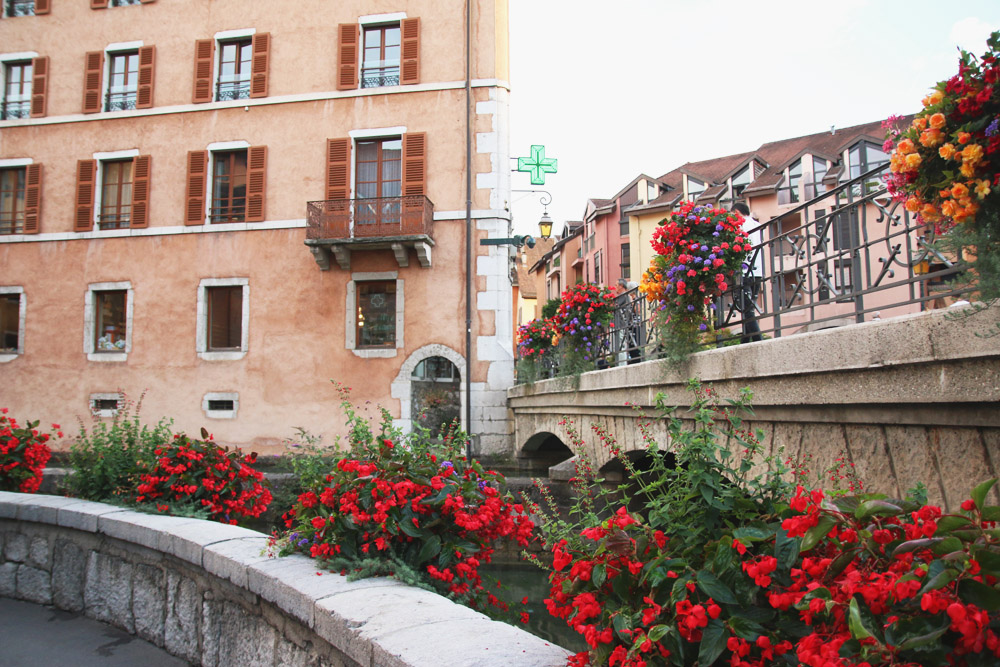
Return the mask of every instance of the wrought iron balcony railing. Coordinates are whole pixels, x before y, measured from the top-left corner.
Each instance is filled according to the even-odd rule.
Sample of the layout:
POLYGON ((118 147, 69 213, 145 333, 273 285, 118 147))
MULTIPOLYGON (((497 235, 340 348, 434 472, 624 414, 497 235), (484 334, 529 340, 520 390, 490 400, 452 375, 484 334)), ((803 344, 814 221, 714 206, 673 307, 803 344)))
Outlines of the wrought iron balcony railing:
POLYGON ((35 0, 8 0, 6 3, 7 7, 7 11, 6 15, 9 17, 34 16, 35 0))
POLYGON ((24 212, 23 210, 16 213, 0 212, 0 235, 15 234, 23 233, 24 225, 24 212))
POLYGON ((250 95, 250 80, 245 80, 226 82, 218 82, 216 88, 216 101, 224 101, 249 99, 250 95))
POLYGON ((400 68, 397 66, 383 67, 363 68, 361 72, 361 88, 368 88, 392 86, 397 86, 400 82, 400 68))
MULTIPOLYGON (((717 345, 751 341, 884 318, 948 305, 948 300, 963 297, 975 287, 948 282, 966 268, 960 260, 934 247, 932 229, 916 221, 899 202, 892 202, 880 179, 889 169, 884 164, 815 197, 750 231, 752 246, 743 275, 732 276, 730 290, 715 298, 714 312, 717 345)), ((655 310, 636 289, 618 298, 613 327, 602 330, 595 353, 598 368, 658 358, 655 310)))
MULTIPOLYGON (((117 213, 101 213, 98 220, 98 226, 100 230, 128 229, 130 225, 130 212, 125 209, 117 213)), ((129 207, 121 207, 124 209, 129 207)))
POLYGON ((0 120, 30 118, 30 100, 11 100, 0 103, 0 120))
POLYGON ((109 92, 106 96, 106 103, 105 107, 106 111, 115 111, 134 110, 136 107, 136 91, 128 91, 124 92, 109 92))
POLYGON ((341 240, 365 238, 369 239, 419 235, 432 235, 433 205, 426 196, 394 197, 316 201, 307 203, 308 238, 320 240, 341 240))

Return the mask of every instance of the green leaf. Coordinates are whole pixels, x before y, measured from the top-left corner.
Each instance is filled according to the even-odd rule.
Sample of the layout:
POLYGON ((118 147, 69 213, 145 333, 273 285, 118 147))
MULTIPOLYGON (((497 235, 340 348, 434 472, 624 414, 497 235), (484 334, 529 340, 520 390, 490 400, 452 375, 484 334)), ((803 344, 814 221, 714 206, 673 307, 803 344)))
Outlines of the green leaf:
POLYGON ((976 486, 971 493, 971 497, 975 504, 977 509, 981 511, 983 509, 985 498, 987 494, 997 482, 997 478, 993 478, 982 483, 976 486))
POLYGON ((1000 607, 1000 590, 977 581, 970 579, 962 579, 958 585, 958 595, 961 600, 968 604, 973 604, 988 611, 997 611, 1000 607))
POLYGON ((663 624, 658 624, 649 629, 647 636, 652 642, 658 642, 665 636, 670 629, 670 626, 663 624))
POLYGON ((817 525, 808 530, 803 537, 799 548, 800 552, 807 552, 818 544, 832 529, 836 524, 835 520, 831 517, 825 515, 819 518, 817 525))
POLYGON ((712 619, 708 624, 703 631, 699 649, 698 660, 698 665, 712 665, 725 649, 728 637, 722 622, 718 619, 712 619))
POLYGON ((854 560, 860 548, 852 548, 845 551, 840 554, 833 560, 824 577, 824 580, 829 581, 834 579, 854 560))
POLYGON ((935 555, 942 555, 961 550, 965 547, 964 546, 961 540, 954 536, 948 536, 933 546, 932 550, 935 555))
POLYGON ((849 627, 853 637, 860 640, 873 637, 880 642, 883 640, 878 621, 859 595, 855 595, 851 600, 849 607, 849 627))
POLYGON ((439 536, 434 535, 425 541, 417 559, 418 563, 424 563, 437 556, 441 551, 441 541, 439 536))
POLYGON ((402 532, 411 537, 418 538, 422 536, 422 531, 418 528, 408 519, 404 519, 397 524, 402 532))
POLYGON ((900 543, 892 552, 891 556, 895 557, 901 554, 911 552, 916 550, 930 547, 942 541, 945 538, 921 538, 900 543))
POLYGON ((737 636, 749 641, 755 641, 761 635, 766 633, 765 629, 759 624, 743 617, 734 615, 727 622, 737 636))
POLYGON ((950 625, 950 619, 943 614, 936 618, 909 618, 903 619, 891 625, 886 632, 887 642, 896 646, 898 650, 908 650, 929 644, 943 635, 948 629, 950 625))
POLYGON ((989 548, 983 547, 974 551, 972 555, 974 559, 978 562, 981 567, 983 572, 995 576, 1000 576, 1000 553, 989 548))
POLYGON ((722 539, 718 544, 713 562, 713 570, 719 573, 723 573, 733 565, 733 555, 735 551, 730 542, 722 539))
POLYGON ((1000 521, 1000 506, 985 506, 982 511, 982 516, 983 520, 988 521, 1000 521))
POLYGON ((606 566, 603 564, 598 564, 593 567, 591 575, 591 579, 594 585, 599 588, 606 582, 606 566))
POLYGON ((774 531, 764 528, 752 526, 743 526, 733 530, 733 537, 745 543, 750 542, 755 542, 769 539, 771 537, 775 535, 774 531))
POLYGON ((873 499, 865 501, 859 505, 854 514, 855 518, 862 520, 878 515, 881 516, 894 516, 903 512, 902 508, 897 505, 884 500, 873 499))
POLYGON ((737 600, 730 589, 710 571, 702 569, 698 571, 696 575, 696 582, 698 587, 717 602, 727 604, 737 604, 737 600))
POLYGON ((787 537, 787 532, 783 529, 778 529, 775 534, 775 539, 774 554, 777 561, 777 566, 778 570, 785 572, 789 571, 797 560, 800 552, 800 545, 799 540, 787 537))
POLYGON ((947 515, 937 521, 937 529, 934 536, 939 536, 947 532, 960 528, 966 528, 973 522, 968 517, 956 515, 947 515))
POLYGON ((957 574, 953 569, 942 569, 946 566, 940 561, 933 561, 929 570, 926 582, 917 595, 918 598, 929 591, 940 589, 952 582, 956 578, 957 574), (935 569, 933 565, 941 564, 941 571, 931 576, 931 572, 935 569))

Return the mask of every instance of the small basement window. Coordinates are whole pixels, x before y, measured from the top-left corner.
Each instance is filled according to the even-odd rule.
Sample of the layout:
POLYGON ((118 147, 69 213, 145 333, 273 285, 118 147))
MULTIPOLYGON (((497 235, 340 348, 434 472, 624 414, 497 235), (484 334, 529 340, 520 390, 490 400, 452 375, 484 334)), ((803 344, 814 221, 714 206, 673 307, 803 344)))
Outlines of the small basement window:
POLYGON ((216 419, 236 419, 239 407, 239 394, 236 392, 209 392, 203 397, 202 408, 207 418, 216 419))
POLYGON ((122 398, 120 394, 116 393, 96 393, 90 395, 90 408, 93 415, 102 418, 112 418, 116 416, 120 406, 122 398))

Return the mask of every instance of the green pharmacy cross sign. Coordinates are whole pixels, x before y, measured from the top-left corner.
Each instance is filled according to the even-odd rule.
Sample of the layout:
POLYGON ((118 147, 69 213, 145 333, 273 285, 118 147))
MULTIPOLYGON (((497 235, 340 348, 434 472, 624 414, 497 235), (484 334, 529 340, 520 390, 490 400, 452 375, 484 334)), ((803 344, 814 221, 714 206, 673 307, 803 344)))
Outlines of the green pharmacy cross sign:
POLYGON ((531 145, 531 157, 521 157, 517 158, 518 165, 516 171, 530 173, 531 185, 545 185, 545 173, 557 173, 557 159, 545 157, 545 147, 541 145, 531 145))

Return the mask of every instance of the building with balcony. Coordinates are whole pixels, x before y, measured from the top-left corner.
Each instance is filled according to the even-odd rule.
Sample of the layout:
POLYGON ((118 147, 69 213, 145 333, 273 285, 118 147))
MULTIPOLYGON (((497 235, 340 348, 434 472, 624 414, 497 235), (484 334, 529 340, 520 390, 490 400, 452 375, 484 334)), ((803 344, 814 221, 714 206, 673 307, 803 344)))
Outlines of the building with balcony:
POLYGON ((419 396, 424 383, 438 382, 485 454, 506 447, 505 391, 512 381, 512 301, 506 248, 479 246, 480 238, 508 236, 508 49, 506 0, 471 0, 467 3, 304 0, 291 11, 281 0, 37 0, 4 3, 0 26, 0 383, 0 402, 25 418, 68 423, 93 411, 106 416, 123 407, 120 390, 135 398, 145 392, 144 416, 170 416, 178 429, 195 432, 203 425, 220 441, 275 452, 296 426, 330 437, 343 428, 333 379, 353 388, 355 400, 383 405, 408 429, 423 412, 419 396))

